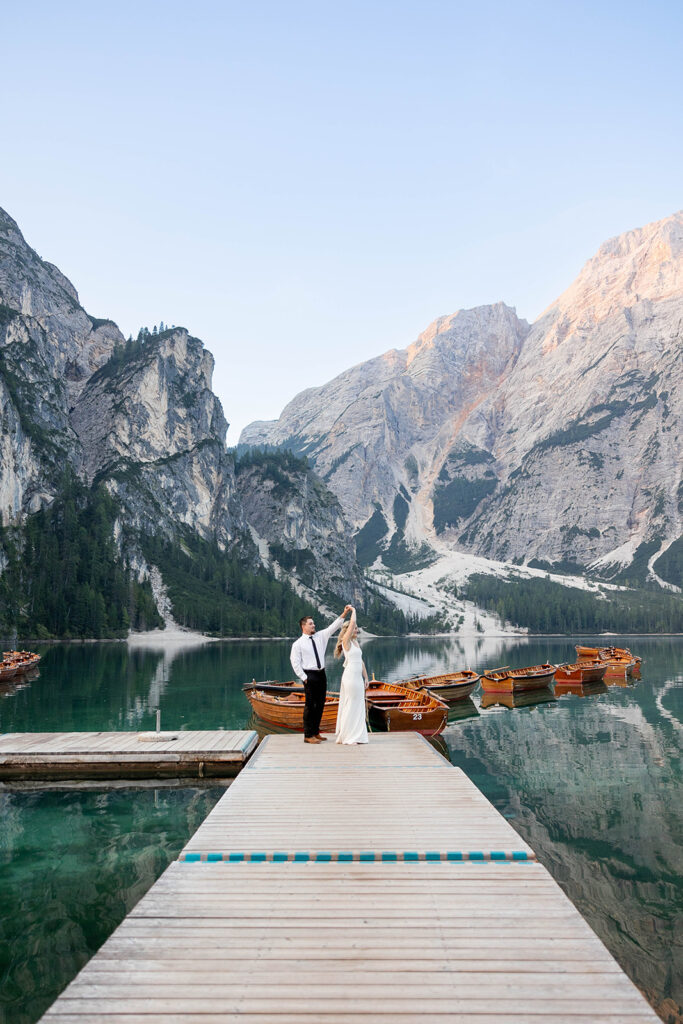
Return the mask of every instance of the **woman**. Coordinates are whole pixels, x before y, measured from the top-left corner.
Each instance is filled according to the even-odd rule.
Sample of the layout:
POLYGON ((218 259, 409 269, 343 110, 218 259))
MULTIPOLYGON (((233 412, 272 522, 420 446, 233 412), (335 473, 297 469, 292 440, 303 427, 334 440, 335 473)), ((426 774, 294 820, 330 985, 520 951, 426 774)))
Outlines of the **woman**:
POLYGON ((340 657, 343 651, 345 655, 344 670, 341 681, 340 698, 336 726, 336 742, 343 744, 359 744, 368 742, 365 709, 365 690, 368 684, 368 677, 362 658, 361 650, 357 639, 358 633, 356 618, 356 610, 352 606, 349 624, 341 632, 335 650, 335 657, 340 657))

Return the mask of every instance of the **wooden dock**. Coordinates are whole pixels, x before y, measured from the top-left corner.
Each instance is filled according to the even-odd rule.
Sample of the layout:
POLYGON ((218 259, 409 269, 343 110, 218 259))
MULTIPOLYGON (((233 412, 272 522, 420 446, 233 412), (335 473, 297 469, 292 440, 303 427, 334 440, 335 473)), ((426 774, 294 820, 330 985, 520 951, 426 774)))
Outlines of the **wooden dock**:
POLYGON ((422 739, 412 734, 372 735, 368 746, 304 745, 299 737, 268 737, 183 851, 43 1017, 53 1024, 267 1024, 378 1022, 424 1023, 425 1017, 463 1024, 561 1024, 652 1024, 659 1019, 532 852, 461 771, 450 766, 422 739))
POLYGON ((0 735, 0 779, 44 779, 203 777, 231 777, 240 771, 258 744, 258 737, 255 731, 205 731, 189 730, 173 732, 123 732, 21 733, 0 735))

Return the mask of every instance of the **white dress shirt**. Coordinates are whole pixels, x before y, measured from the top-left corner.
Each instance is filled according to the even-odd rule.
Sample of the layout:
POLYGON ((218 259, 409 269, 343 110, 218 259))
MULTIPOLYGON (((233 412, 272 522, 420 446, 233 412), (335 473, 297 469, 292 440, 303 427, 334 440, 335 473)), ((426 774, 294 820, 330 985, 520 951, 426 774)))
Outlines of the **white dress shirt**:
POLYGON ((325 655, 327 644, 331 636, 344 622, 344 617, 340 616, 333 623, 323 630, 317 631, 311 636, 303 634, 294 642, 291 649, 290 660, 295 673, 299 679, 306 683, 306 672, 325 668, 325 655), (317 651, 320 664, 316 662, 315 651, 317 651))

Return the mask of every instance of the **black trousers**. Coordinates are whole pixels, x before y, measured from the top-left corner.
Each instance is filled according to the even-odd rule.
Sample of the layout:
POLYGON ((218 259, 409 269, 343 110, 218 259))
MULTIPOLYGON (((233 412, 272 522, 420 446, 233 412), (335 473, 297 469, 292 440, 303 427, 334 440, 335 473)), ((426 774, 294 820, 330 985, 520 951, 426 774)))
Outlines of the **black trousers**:
POLYGON ((306 670, 307 679, 304 685, 305 695, 305 703, 303 720, 304 730, 304 736, 310 738, 318 735, 326 697, 327 687, 327 679, 325 669, 306 670))

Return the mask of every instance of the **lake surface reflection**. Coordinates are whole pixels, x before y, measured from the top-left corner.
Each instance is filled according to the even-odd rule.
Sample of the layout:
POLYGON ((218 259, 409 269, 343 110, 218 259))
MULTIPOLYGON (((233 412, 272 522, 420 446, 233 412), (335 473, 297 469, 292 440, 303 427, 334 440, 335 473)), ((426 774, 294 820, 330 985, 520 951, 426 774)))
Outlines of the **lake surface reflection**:
MULTIPOLYGON (((623 642, 643 656, 642 681, 626 686, 608 685, 581 692, 543 692, 518 701, 482 699, 481 691, 452 711, 438 747, 463 769, 525 838, 665 1021, 682 1022, 683 828, 681 791, 681 738, 683 731, 683 640, 630 637, 623 642)), ((38 790, 0 789, 0 1024, 32 1024, 174 857, 222 793, 220 787, 165 786, 144 789, 38 790)), ((250 679, 291 678, 288 641, 211 643, 200 647, 131 650, 124 644, 44 646, 39 677, 24 685, 0 688, 0 732, 135 729, 153 729, 156 707, 161 709, 163 729, 248 727, 252 712, 240 689, 250 679)), ((368 669, 387 681, 459 668, 480 669, 574 660, 573 639, 504 640, 475 637, 466 641, 453 638, 377 639, 363 645, 368 669)), ((330 662, 331 687, 337 688, 342 666, 330 662)))

